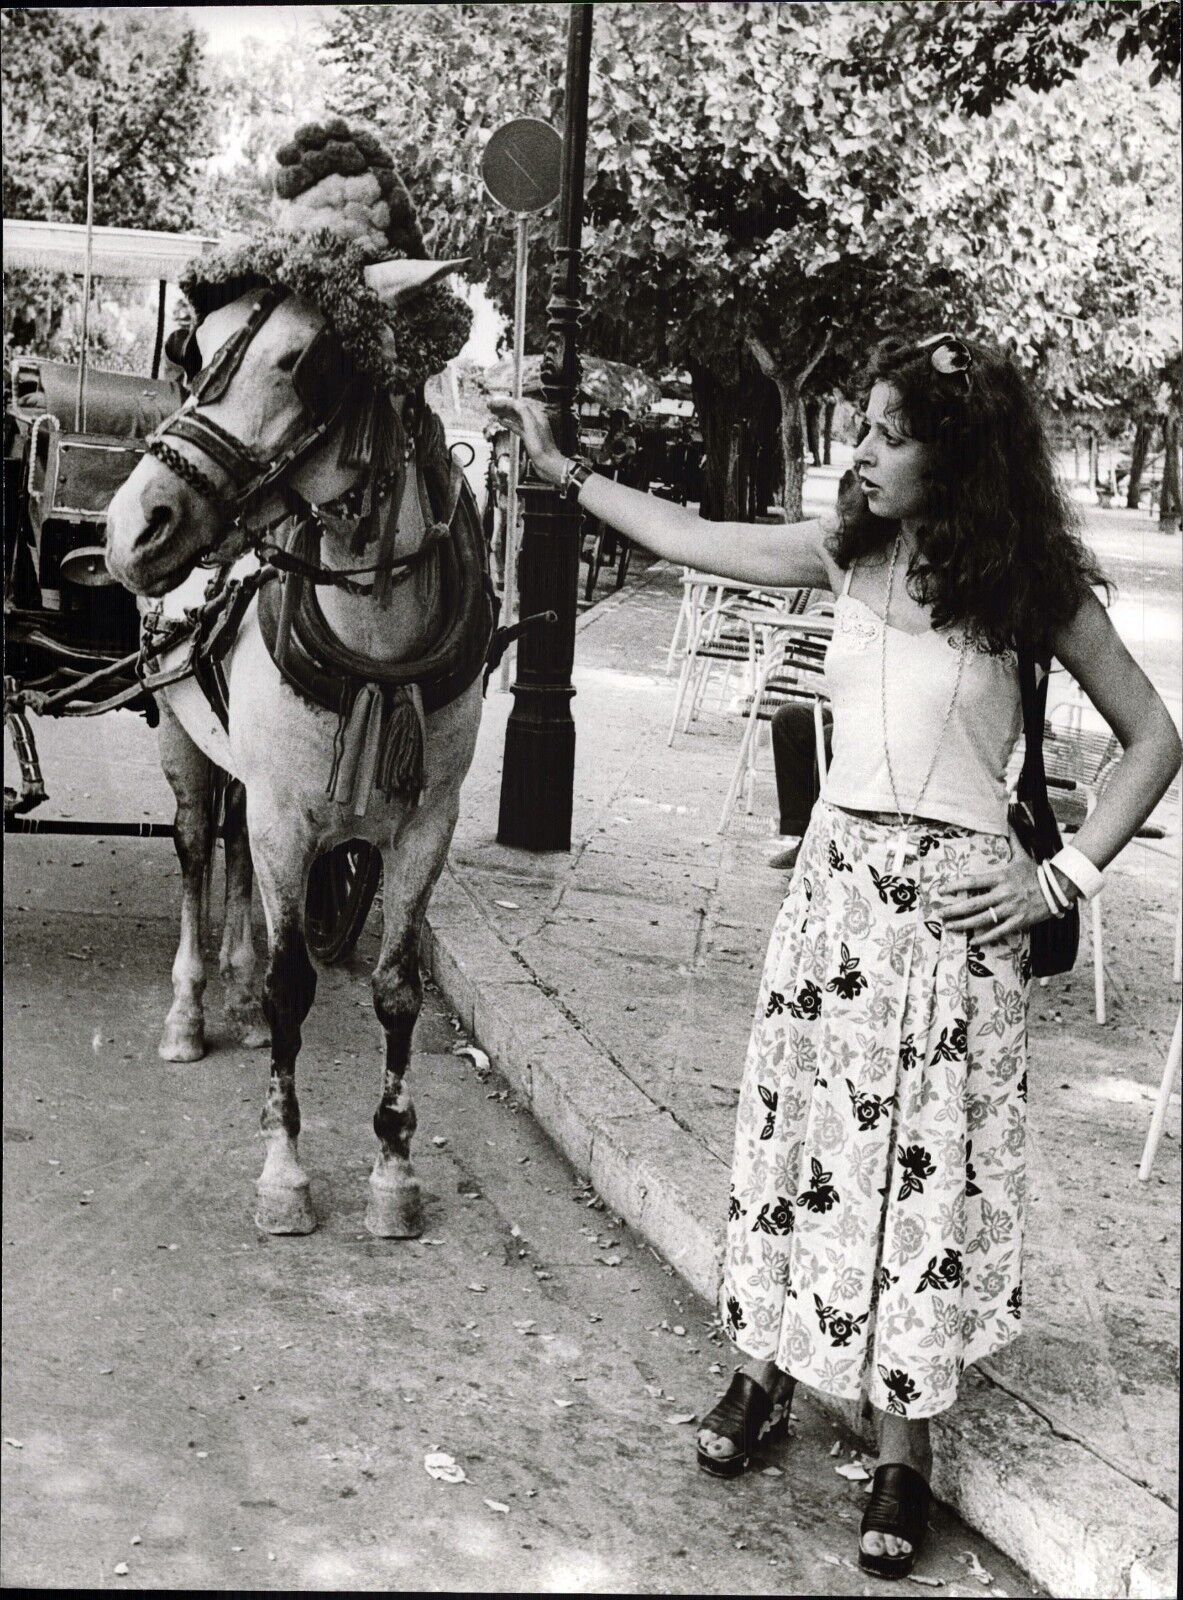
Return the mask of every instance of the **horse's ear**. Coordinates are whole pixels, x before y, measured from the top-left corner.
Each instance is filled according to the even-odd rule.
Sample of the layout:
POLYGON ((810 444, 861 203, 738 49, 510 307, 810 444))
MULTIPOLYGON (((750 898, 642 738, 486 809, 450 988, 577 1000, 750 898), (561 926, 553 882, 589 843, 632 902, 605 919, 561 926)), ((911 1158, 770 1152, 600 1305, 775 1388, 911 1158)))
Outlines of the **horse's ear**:
POLYGON ((436 261, 420 259, 396 259, 367 265, 363 270, 366 285, 384 301, 392 304, 428 286, 442 277, 463 267, 470 258, 460 258, 447 261, 436 261))

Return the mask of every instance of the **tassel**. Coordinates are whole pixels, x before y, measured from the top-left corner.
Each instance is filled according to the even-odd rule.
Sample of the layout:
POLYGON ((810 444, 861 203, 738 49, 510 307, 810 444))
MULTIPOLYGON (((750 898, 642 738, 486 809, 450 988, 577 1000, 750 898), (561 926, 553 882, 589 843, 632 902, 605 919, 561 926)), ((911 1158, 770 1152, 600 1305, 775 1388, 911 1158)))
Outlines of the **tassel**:
POLYGON ((379 407, 384 394, 369 383, 358 388, 352 402, 346 409, 338 452, 338 465, 344 468, 369 468, 374 461, 379 407))
POLYGON ((326 791, 330 799, 345 806, 354 801, 375 705, 380 705, 380 694, 372 684, 361 684, 351 704, 342 709, 334 749, 334 761, 326 791))
POLYGON ((398 795, 414 798, 418 804, 422 789, 425 730, 421 694, 418 684, 396 690, 390 701, 385 720, 377 781, 380 791, 389 798, 398 795))

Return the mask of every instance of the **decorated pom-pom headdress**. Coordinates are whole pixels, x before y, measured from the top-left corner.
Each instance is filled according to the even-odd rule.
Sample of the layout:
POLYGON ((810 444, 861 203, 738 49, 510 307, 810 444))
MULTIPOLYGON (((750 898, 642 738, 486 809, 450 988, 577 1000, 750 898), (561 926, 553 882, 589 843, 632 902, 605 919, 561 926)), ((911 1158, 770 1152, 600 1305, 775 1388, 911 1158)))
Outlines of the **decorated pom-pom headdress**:
POLYGON ((273 211, 275 230, 268 238, 232 246, 189 263, 180 284, 202 318, 253 288, 278 283, 314 303, 330 323, 350 357, 378 385, 400 393, 415 389, 461 351, 471 325, 470 308, 438 279, 464 263, 428 260, 412 202, 389 156, 373 134, 338 119, 304 125, 278 152, 273 211))

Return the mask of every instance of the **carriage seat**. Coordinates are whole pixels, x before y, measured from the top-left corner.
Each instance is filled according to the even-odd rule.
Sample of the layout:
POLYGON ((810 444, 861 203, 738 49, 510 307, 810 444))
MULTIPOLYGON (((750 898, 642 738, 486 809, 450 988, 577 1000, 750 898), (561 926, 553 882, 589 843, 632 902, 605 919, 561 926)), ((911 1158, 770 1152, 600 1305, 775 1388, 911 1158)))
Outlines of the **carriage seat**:
MULTIPOLYGON (((87 366, 85 433, 113 438, 146 438, 183 403, 186 395, 178 382, 114 372, 87 366)), ((74 433, 78 375, 78 366, 35 357, 21 357, 13 362, 12 396, 15 413, 27 421, 46 413, 53 415, 63 431, 74 433)))

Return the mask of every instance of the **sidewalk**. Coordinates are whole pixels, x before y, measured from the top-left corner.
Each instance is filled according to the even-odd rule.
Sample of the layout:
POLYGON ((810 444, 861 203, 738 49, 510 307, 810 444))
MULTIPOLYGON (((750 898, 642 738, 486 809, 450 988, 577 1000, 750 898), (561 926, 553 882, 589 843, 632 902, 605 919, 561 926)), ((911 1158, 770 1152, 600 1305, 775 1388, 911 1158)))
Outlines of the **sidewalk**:
MULTIPOLYGON (((736 1094, 763 952, 786 879, 768 868, 774 790, 769 769, 752 818, 737 816, 723 837, 714 831, 740 738, 738 719, 711 708, 667 749, 674 683, 663 670, 678 603, 677 573, 659 563, 580 618, 576 652, 577 757, 571 854, 535 856, 495 844, 501 760, 511 696, 491 691, 450 862, 433 898, 426 949, 442 993, 537 1118, 604 1198, 706 1298, 714 1300, 736 1094)), ((1033 993, 1029 1161, 1034 1199, 1026 1251, 1024 1339, 965 1377, 960 1405, 936 1429, 936 1492, 1056 1596, 1175 1594, 1180 1158, 1176 1107, 1149 1185, 1135 1175, 1179 999, 1169 978, 1179 852, 1175 802, 1158 809, 1167 838, 1131 844, 1111 873, 1104 906, 1109 1023, 1100 1029, 1092 1017, 1091 948, 1086 931, 1076 973, 1033 993)), ((703 1362, 702 1405, 718 1388, 703 1362)), ((1178 604, 1158 586, 1156 607, 1178 604)))

